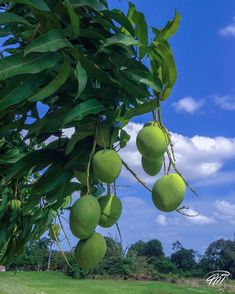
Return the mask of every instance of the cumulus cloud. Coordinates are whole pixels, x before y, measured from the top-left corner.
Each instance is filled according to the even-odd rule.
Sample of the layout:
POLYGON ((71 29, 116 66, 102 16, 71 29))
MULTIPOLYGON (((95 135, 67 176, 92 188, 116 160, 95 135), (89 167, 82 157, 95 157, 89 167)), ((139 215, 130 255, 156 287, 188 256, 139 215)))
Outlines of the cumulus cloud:
MULTIPOLYGON (((210 181, 215 182, 220 180, 221 173, 223 173, 222 169, 227 160, 235 159, 235 138, 217 137, 213 137, 198 136, 198 135, 191 137, 184 136, 180 134, 173 133, 171 134, 174 147, 177 167, 184 175, 187 180, 194 181, 199 185, 203 183, 205 185, 210 185, 210 181)), ((141 164, 141 156, 136 147, 136 136, 143 126, 142 124, 134 123, 132 122, 126 126, 126 131, 130 134, 131 138, 124 150, 121 150, 121 156, 138 175, 148 184, 152 184, 156 181, 156 177, 149 177, 143 170, 141 164)), ((133 177, 124 167, 123 169, 122 176, 132 181, 133 181, 133 177)), ((234 180, 234 174, 230 174, 228 178, 229 182, 234 180)), ((225 177, 222 177, 223 181, 227 181, 225 177)))
POLYGON ((224 28, 220 29, 219 31, 220 35, 227 37, 229 36, 234 37, 235 37, 235 17, 233 17, 233 22, 229 25, 224 28))
POLYGON ((194 209, 188 209, 187 212, 190 215, 195 215, 192 217, 188 217, 187 220, 190 224, 191 223, 197 225, 203 225, 210 224, 214 224, 216 221, 214 217, 208 216, 202 214, 198 214, 194 209))
POLYGON ((190 95, 179 100, 178 102, 174 103, 173 102, 173 106, 177 109, 175 110, 186 112, 192 114, 193 114, 203 106, 205 102, 203 99, 197 101, 192 97, 190 95))
POLYGON ((161 225, 162 226, 166 226, 168 223, 165 215, 161 214, 159 214, 156 218, 155 220, 157 224, 161 225))
POLYGON ((231 111, 235 110, 235 95, 226 95, 222 96, 215 96, 213 97, 214 99, 215 104, 217 105, 221 108, 225 110, 227 110, 231 111))
POLYGON ((214 206, 216 210, 215 214, 219 219, 224 220, 234 225, 235 225, 235 204, 233 204, 227 201, 222 200, 217 200, 216 202, 215 200, 214 206))

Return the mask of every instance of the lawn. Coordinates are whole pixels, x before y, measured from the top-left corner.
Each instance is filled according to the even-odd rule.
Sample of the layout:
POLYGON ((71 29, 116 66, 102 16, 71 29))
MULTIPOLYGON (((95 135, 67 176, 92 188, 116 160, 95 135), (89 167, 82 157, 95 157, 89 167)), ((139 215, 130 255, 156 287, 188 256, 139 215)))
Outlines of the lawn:
MULTIPOLYGON (((7 272, 5 273, 0 273, 0 294, 76 294, 108 294, 112 293, 133 294, 185 294, 183 293, 192 294, 198 293, 205 294, 210 294, 221 293, 219 289, 202 287, 197 287, 190 285, 182 285, 159 282, 120 281, 108 280, 75 280, 61 273, 51 272, 21 272, 16 274, 16 276, 11 272, 7 272)), ((234 293, 234 289, 232 292, 222 292, 225 293, 234 293)))

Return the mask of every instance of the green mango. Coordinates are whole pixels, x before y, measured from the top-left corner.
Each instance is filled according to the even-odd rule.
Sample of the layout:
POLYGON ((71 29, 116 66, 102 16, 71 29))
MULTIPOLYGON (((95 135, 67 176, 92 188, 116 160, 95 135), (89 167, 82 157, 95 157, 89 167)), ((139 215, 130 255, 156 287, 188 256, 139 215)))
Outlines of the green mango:
POLYGON ((105 126, 98 126, 96 134, 96 142, 100 147, 107 148, 111 148, 112 145, 116 140, 118 136, 119 130, 116 128, 105 126))
POLYGON ((61 229, 59 224, 54 224, 50 227, 49 231, 49 235, 51 240, 55 241, 57 240, 60 233, 60 231, 61 229))
POLYGON ((98 179, 102 182, 106 183, 110 183, 114 182, 119 175, 121 171, 122 167, 122 162, 120 157, 116 151, 110 149, 107 149, 99 151, 93 156, 92 163, 93 170, 98 179))
POLYGON ((70 212, 70 218, 69 220, 71 232, 72 232, 74 236, 78 237, 80 239, 85 239, 92 235, 94 233, 95 229, 98 224, 100 217, 101 212, 99 203, 97 199, 93 196, 88 194, 85 195, 80 197, 73 205, 70 212))
POLYGON ((9 210, 11 210, 13 212, 17 212, 21 207, 21 201, 16 199, 13 199, 8 202, 8 206, 9 210))
POLYGON ((148 175, 153 176, 154 176, 159 173, 162 167, 163 163, 163 158, 162 156, 153 160, 148 160, 143 157, 142 158, 142 166, 144 170, 148 175))
POLYGON ((104 238, 101 234, 95 232, 92 236, 85 240, 80 240, 77 245, 75 249, 75 256, 80 267, 84 269, 90 269, 94 268, 101 262, 105 255, 107 247, 106 242, 104 238))
POLYGON ((151 160, 157 157, 163 156, 163 155, 167 148, 168 142, 167 135, 156 125, 145 126, 137 135, 136 142, 137 148, 142 155, 145 159, 151 160))
POLYGON ((120 200, 117 196, 111 195, 107 195, 109 196, 103 196, 98 200, 101 208, 101 216, 99 221, 99 225, 102 227, 106 228, 110 227, 115 223, 116 223, 120 216, 122 211, 122 204, 120 200))
POLYGON ((152 192, 152 200, 155 206, 160 210, 166 212, 170 212, 176 210, 182 202, 184 198, 185 192, 186 194, 186 187, 183 179, 177 174, 168 174, 158 179, 154 185, 152 192))

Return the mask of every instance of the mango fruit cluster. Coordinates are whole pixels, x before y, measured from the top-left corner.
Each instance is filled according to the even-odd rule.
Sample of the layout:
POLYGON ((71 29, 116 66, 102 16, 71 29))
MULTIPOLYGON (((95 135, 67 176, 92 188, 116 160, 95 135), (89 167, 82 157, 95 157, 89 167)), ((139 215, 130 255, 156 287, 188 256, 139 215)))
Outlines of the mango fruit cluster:
MULTIPOLYGON (((136 140, 137 150, 141 153, 142 157, 142 166, 144 170, 148 175, 153 176, 157 175, 160 171, 162 167, 163 163, 163 157, 169 143, 168 137, 165 131, 160 128, 157 122, 150 122, 145 125, 140 131, 137 136, 136 140)), ((170 173, 159 178, 155 183, 152 190, 152 200, 155 206, 160 210, 164 212, 170 212, 176 210, 183 201, 186 190, 185 183, 183 179, 176 173, 170 173)))

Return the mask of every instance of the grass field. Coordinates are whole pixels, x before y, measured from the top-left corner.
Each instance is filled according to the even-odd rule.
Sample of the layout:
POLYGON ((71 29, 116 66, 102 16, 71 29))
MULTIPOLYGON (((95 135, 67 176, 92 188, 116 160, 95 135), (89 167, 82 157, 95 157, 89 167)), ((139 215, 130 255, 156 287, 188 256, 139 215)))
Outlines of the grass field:
MULTIPOLYGON (((185 294, 183 293, 192 294, 200 293, 203 294, 210 294, 221 293, 221 291, 212 287, 203 287, 188 285, 182 285, 159 282, 119 281, 109 280, 75 280, 61 273, 51 272, 21 272, 16 274, 16 276, 11 272, 7 272, 5 273, 0 273, 0 294, 76 294, 108 294, 112 293, 131 294, 185 294)), ((229 292, 222 292, 225 293, 235 293, 235 289, 229 292)))

